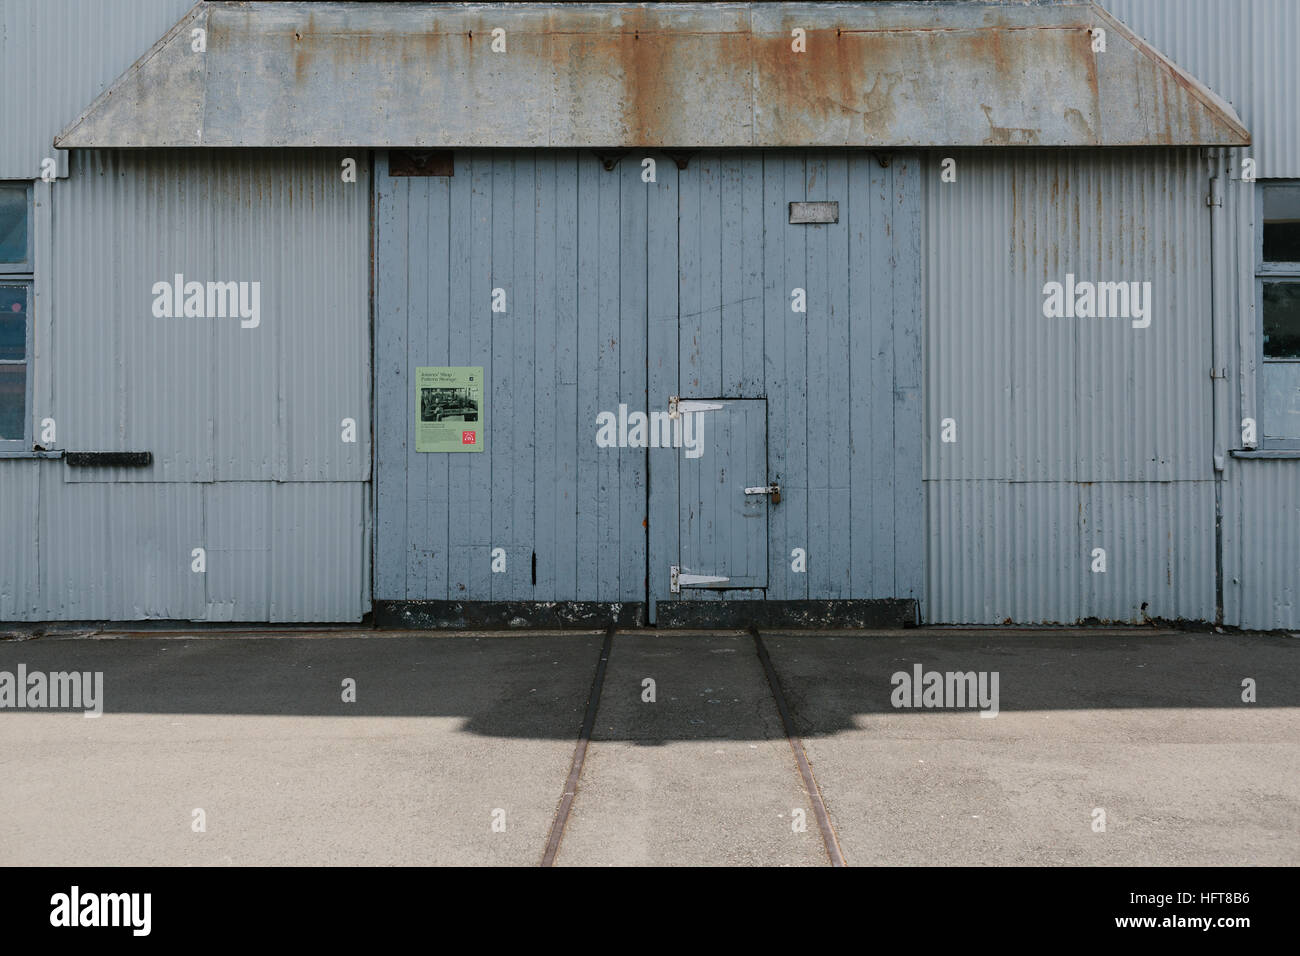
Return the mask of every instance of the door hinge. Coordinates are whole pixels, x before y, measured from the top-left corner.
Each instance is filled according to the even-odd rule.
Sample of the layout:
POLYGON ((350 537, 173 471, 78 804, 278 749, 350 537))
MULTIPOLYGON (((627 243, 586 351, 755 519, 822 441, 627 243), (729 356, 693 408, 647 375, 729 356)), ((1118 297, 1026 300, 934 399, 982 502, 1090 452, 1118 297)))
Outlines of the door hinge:
POLYGON ((670 419, 676 419, 682 414, 723 409, 726 405, 719 403, 713 403, 679 399, 679 396, 671 396, 668 403, 668 414, 670 419))
POLYGON ((671 576, 670 581, 670 592, 679 593, 682 587, 696 587, 729 582, 730 578, 723 576, 700 575, 683 572, 676 564, 670 567, 671 576))

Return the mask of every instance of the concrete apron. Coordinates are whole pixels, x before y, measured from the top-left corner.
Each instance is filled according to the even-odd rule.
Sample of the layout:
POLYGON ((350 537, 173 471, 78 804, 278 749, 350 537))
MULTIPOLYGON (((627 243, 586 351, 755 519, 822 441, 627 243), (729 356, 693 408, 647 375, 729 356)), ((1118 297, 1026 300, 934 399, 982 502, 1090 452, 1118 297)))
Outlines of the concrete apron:
MULTIPOLYGON (((386 635, 357 630, 263 631, 236 636, 76 634, 0 643, 0 670, 103 672, 104 716, 92 720, 70 711, 0 709, 0 798, 9 809, 0 837, 0 861, 13 864, 538 864, 570 765, 603 641, 599 633, 386 635), (355 681, 356 701, 343 701, 345 680, 355 681)), ((848 864, 1300 864, 1300 675, 1292 636, 1110 630, 930 630, 879 635, 770 633, 763 636, 848 864), (998 716, 982 719, 978 707, 897 706, 897 676, 919 667, 923 673, 998 673, 998 716), (1246 679, 1256 682, 1254 701, 1242 701, 1246 679)), ((558 857, 558 864, 826 864, 827 855, 751 638, 737 631, 700 634, 629 632, 615 636, 586 764, 558 857)))

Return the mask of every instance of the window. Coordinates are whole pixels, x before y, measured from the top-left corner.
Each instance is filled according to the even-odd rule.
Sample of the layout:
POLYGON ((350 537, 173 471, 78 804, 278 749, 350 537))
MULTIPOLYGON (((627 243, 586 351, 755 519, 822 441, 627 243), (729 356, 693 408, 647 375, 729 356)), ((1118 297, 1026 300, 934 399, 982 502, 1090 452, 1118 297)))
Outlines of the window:
POLYGON ((28 183, 0 183, 0 448, 30 449, 29 421, 30 376, 28 363, 31 352, 32 325, 30 319, 32 283, 31 219, 32 189, 28 183))
POLYGON ((1300 447, 1300 183, 1261 183, 1259 187, 1258 243, 1259 251, 1256 279, 1257 308, 1261 323, 1258 362, 1259 375, 1258 396, 1259 425, 1264 445, 1276 447, 1300 447))

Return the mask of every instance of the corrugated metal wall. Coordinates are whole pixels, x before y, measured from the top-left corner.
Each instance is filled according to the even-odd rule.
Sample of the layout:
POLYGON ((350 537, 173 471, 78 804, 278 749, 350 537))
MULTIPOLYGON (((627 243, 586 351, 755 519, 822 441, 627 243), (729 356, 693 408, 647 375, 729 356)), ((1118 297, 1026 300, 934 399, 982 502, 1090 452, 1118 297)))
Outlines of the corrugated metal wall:
MULTIPOLYGON (((1215 166, 1224 181, 1222 223, 1226 236, 1216 244, 1214 269, 1223 271, 1225 286, 1221 301, 1228 334, 1223 355, 1228 372, 1228 410, 1223 426, 1223 441, 1227 448, 1241 448, 1240 423, 1245 416, 1258 419, 1256 349, 1259 319, 1254 302, 1256 245, 1254 187, 1241 181, 1241 159, 1253 156, 1259 179, 1300 178, 1300 114, 1295 95, 1300 86, 1300 59, 1295 55, 1300 36, 1300 5, 1291 0, 1102 0, 1102 6, 1233 105, 1252 134, 1252 147, 1225 151, 1215 166)), ((1300 564, 1300 461, 1241 460, 1227 457, 1224 475, 1224 622, 1251 628, 1300 628, 1297 569, 1300 564)))
POLYGON ((657 153, 657 182, 644 184, 639 153, 630 153, 612 173, 588 152, 457 151, 453 178, 390 178, 379 168, 376 316, 378 507, 375 597, 394 600, 645 600, 669 600, 669 566, 679 562, 676 450, 596 447, 596 415, 601 411, 665 409, 669 398, 767 398, 769 473, 781 476, 782 502, 770 510, 768 598, 919 597, 921 583, 919 187, 916 158, 897 156, 887 168, 864 152, 698 152, 683 171, 657 153), (484 454, 417 453, 412 438, 414 368, 442 364, 486 367, 488 440, 484 454), (838 200, 839 224, 790 225, 789 201, 838 200), (507 290, 508 312, 490 312, 492 288, 507 290), (489 571, 493 547, 507 550, 506 573, 489 571), (790 571, 795 546, 808 552, 807 574, 790 571), (807 313, 791 312, 792 289, 806 289, 807 313))
POLYGON ((1228 495, 1226 524, 1237 532, 1225 540, 1225 620, 1249 628, 1300 628, 1300 461, 1253 460, 1237 462, 1231 468, 1235 493, 1228 495))
POLYGON ((1245 153, 1256 158, 1260 178, 1300 177, 1300 114, 1294 93, 1300 86, 1300 59, 1295 54, 1300 35, 1300 5, 1293 0, 1099 0, 1100 4, 1157 49, 1233 105, 1251 133, 1253 144, 1245 153))
MULTIPOLYGON (((1232 287, 1223 293, 1229 402, 1212 436, 1206 175, 1191 152, 959 153, 959 182, 941 185, 931 157, 924 161, 927 282, 925 442, 927 620, 983 622, 1214 616, 1214 456, 1255 408, 1254 193, 1238 180, 1241 155, 1254 156, 1260 177, 1300 177, 1300 114, 1295 107, 1300 6, 1287 0, 1102 0, 1108 10, 1234 105, 1255 137, 1251 149, 1224 154, 1226 239, 1212 267, 1232 287), (1146 331, 1090 320, 1044 320, 1040 311, 1043 280, 1110 270, 1148 272, 1161 310, 1146 331), (1108 573, 1089 573, 1091 547, 1107 546, 1108 573), (958 443, 939 442, 939 419, 956 419, 958 443)), ((342 186, 335 154, 180 153, 74 154, 70 180, 36 185, 35 417, 58 420, 58 448, 153 450, 153 469, 75 472, 60 461, 0 460, 0 618, 356 619, 369 607, 367 182, 342 186), (149 285, 178 271, 193 279, 263 279, 262 329, 151 317, 149 285), (208 574, 189 572, 189 549, 208 547, 208 574), (339 441, 341 418, 356 418, 359 442, 339 441)), ((479 175, 475 247, 452 243, 447 272, 483 254, 538 273, 537 295, 553 295, 565 323, 492 334, 491 363, 504 363, 527 340, 557 356, 533 395, 531 372, 514 368, 490 402, 520 422, 551 406, 583 416, 571 367, 595 362, 613 395, 658 389, 679 373, 666 362, 640 367, 620 348, 625 290, 644 288, 652 337, 695 296, 699 323, 674 360, 718 365, 718 388, 746 391, 757 379, 744 341, 738 367, 711 361, 745 309, 782 310, 794 274, 811 287, 820 266, 849 275, 849 297, 885 260, 855 261, 812 227, 805 247, 762 260, 763 302, 731 298, 736 270, 752 282, 757 260, 745 241, 720 245, 719 269, 683 279, 658 268, 653 246, 676 239, 677 218, 643 201, 645 250, 625 245, 610 206, 627 189, 596 168, 569 186, 545 160, 522 185, 497 169, 479 175), (532 247, 483 226, 535 213, 513 201, 550 175, 558 185, 548 208, 561 241, 532 247), (579 215, 593 215, 603 238, 585 246, 563 241, 579 215), (571 290, 547 282, 567 267, 588 278, 571 290), (595 318, 579 329, 580 303, 595 318)), ((823 418, 837 408, 806 384, 844 372, 844 303, 839 300, 783 343, 767 382, 804 412, 809 432, 772 434, 790 475, 804 468, 795 525, 772 525, 773 571, 789 566, 787 545, 806 527, 813 556, 808 576, 772 578, 782 597, 858 596, 884 580, 919 594, 906 554, 897 485, 845 512, 845 486, 883 467, 873 423, 848 456, 823 418), (844 513, 874 528, 840 555, 830 527, 844 513), (888 516, 896 548, 880 566, 873 541, 888 516)), ((579 435, 558 428, 551 443, 519 426, 508 438, 520 463, 532 456, 542 480, 534 487, 499 470, 482 486, 464 461, 442 465, 467 490, 464 509, 390 515, 388 532, 478 541, 452 519, 487 519, 492 540, 596 540, 588 566, 559 546, 538 564, 538 583, 561 595, 633 600, 643 594, 644 563, 617 542, 643 536, 644 509, 616 504, 644 492, 648 472, 624 451, 574 475, 579 435), (549 507, 564 493, 592 506, 549 507)), ((0 178, 35 179, 53 136, 190 9, 191 0, 0 0, 0 178)), ((1228 459, 1223 473, 1224 623, 1300 628, 1294 569, 1300 565, 1300 462, 1228 459)), ((751 169, 703 158, 683 176, 661 161, 660 180, 694 210, 685 243, 776 224, 776 201, 746 199, 751 169)), ((393 592, 455 596, 453 576, 416 549, 382 577, 393 592)), ((533 596, 514 575, 489 575, 485 548, 466 559, 476 596, 533 596)), ((817 199, 841 168, 815 159, 783 177, 817 199)), ((896 182, 851 160, 847 168, 885 198, 896 182)), ((458 296, 479 298, 499 280, 478 275, 458 296)), ((904 374, 895 381, 903 402, 912 386, 904 374)), ((485 345, 472 327, 465 352, 485 345)))
POLYGON ((56 157, 63 173, 68 153, 52 149, 53 138, 192 8, 195 0, 0 0, 0 91, 0 168, 0 179, 38 179, 43 157, 56 157))
POLYGON ((97 469, 70 473, 75 481, 365 481, 369 469, 368 420, 369 201, 367 175, 356 184, 342 183, 340 151, 150 151, 74 151, 69 181, 55 185, 54 239, 55 309, 77 321, 54 322, 52 372, 62 448, 156 450, 153 469, 97 469), (154 319, 154 282, 171 282, 177 273, 189 281, 260 281, 261 326, 243 329, 239 319, 154 319), (358 423, 359 441, 340 442, 340 421, 348 416, 358 423))
POLYGON ((929 515, 926 619, 937 623, 1070 622, 1087 618, 1138 622, 1148 617, 1212 619, 1215 611, 1214 478, 1211 449, 1209 217, 1205 208, 1205 165, 1195 150, 1079 151, 955 152, 930 156, 925 182, 927 267, 925 470, 929 515), (1068 272, 1081 281, 1150 281, 1154 306, 1150 328, 1136 329, 1125 319, 1043 317, 1044 282, 1065 280, 1068 272), (957 181, 940 182, 939 161, 944 154, 956 159, 957 181), (1106 549, 1107 572, 1091 571, 1093 548, 1106 549), (957 441, 943 442, 941 421, 954 419, 957 441))
MULTIPOLYGON (((1300 628, 1300 574, 1300 488, 1300 460, 1254 460, 1237 458, 1226 454, 1223 497, 1223 587, 1224 623, 1250 628, 1300 628)), ((1261 383, 1257 361, 1260 320, 1256 307, 1255 265, 1257 254, 1255 186, 1241 180, 1241 150, 1223 150, 1211 159, 1210 171, 1222 180, 1223 208, 1217 212, 1216 227, 1223 230, 1214 247, 1216 286, 1223 279, 1215 301, 1224 318, 1223 364, 1228 371, 1220 445, 1227 450, 1242 448, 1240 424, 1247 417, 1260 421, 1261 402, 1256 399, 1261 383)))
POLYGON ((368 609, 370 424, 369 331, 369 174, 367 157, 358 156, 358 182, 342 182, 340 153, 325 151, 76 152, 67 181, 42 186, 42 200, 53 206, 53 235, 38 215, 35 419, 54 418, 59 450, 153 452, 151 468, 74 469, 59 461, 3 461, 0 526, 35 543, 13 549, 15 592, 0 594, 0 611, 24 619, 358 620, 368 609), (260 281, 260 325, 244 329, 237 318, 160 318, 153 315, 153 285, 181 273, 189 281, 260 281), (207 573, 191 572, 191 549, 207 549, 207 573), (354 419, 356 442, 343 441, 344 418, 354 419))

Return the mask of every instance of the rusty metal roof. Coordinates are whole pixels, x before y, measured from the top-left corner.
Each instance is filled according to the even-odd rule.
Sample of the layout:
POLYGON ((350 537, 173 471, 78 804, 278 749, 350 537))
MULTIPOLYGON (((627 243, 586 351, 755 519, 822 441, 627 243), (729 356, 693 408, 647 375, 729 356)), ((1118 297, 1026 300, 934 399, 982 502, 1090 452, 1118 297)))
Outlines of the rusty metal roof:
POLYGON ((576 147, 832 146, 836 147, 1247 145, 1250 137, 1231 107, 1093 3, 920 3, 426 4, 201 2, 54 141, 58 147, 467 146, 576 147), (1105 52, 1094 52, 1092 30, 1105 30, 1105 52), (806 52, 793 51, 795 29, 806 31, 806 52), (192 50, 199 29, 206 31, 206 52, 192 50))

